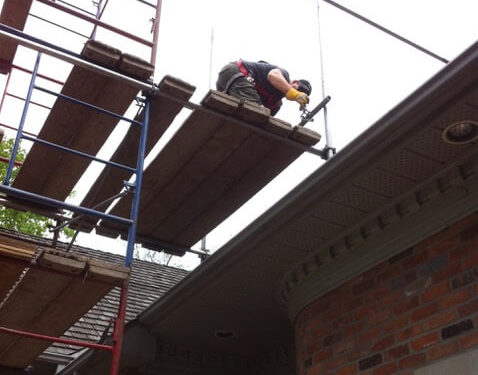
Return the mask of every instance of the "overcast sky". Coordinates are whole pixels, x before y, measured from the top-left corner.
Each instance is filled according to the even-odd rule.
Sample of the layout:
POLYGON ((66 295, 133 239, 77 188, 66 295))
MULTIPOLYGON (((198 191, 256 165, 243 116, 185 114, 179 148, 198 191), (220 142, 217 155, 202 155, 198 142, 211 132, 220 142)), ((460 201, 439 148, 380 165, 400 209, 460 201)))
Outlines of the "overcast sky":
MULTIPOLYGON (((315 0, 242 0, 238 2, 226 0, 163 0, 155 78, 156 83, 167 73, 195 85, 197 89, 192 101, 199 102, 214 82, 218 71, 225 63, 241 58, 247 60, 265 60, 287 69, 292 78, 307 78, 312 84, 311 107, 322 99, 321 81, 323 77, 326 95, 333 97, 328 107, 328 121, 332 144, 339 152, 344 146, 396 105, 445 65, 441 62, 405 44, 324 2, 315 0), (321 35, 324 72, 320 68, 319 19, 321 35)), ((478 0, 337 0, 344 6, 447 59, 452 59, 475 41, 478 35, 478 0)), ((233 216, 207 237, 207 247, 215 250, 324 163, 320 158, 309 154, 303 156, 233 216)), ((148 39, 152 9, 133 0, 110 0, 103 19, 148 39)), ((123 50, 148 58, 148 51, 143 47, 112 39, 110 33, 99 30, 98 40, 108 42, 123 50)), ((69 17, 59 17, 44 5, 35 3, 32 12, 50 15, 88 35, 91 26, 74 21, 69 17)), ((85 39, 53 29, 55 38, 66 47, 78 51, 85 39)), ((277 116, 295 125, 300 121, 297 103, 286 102, 277 116)), ((104 250, 119 246, 119 241, 99 241, 96 236, 80 235, 80 244, 96 247, 101 243, 104 250)), ((48 64, 48 58, 41 71, 65 79, 69 69, 59 69, 60 63, 48 64)), ((27 32, 42 35, 47 29, 40 21, 32 20, 27 26, 27 32)), ((323 139, 317 147, 322 148, 325 143, 322 114, 318 114, 316 121, 307 126, 323 134, 323 139)), ((15 88, 20 96, 25 96, 26 81, 17 76, 15 88)), ((32 66, 32 54, 21 49, 19 55, 27 66, 32 66)), ((8 100, 11 115, 21 113, 21 103, 8 100)), ((183 114, 162 140, 163 144, 179 125, 186 114, 183 114)), ((39 115, 34 121, 29 122, 29 129, 35 132, 39 130, 39 115)), ((6 117, 3 109, 0 120, 17 126, 19 121, 6 117)), ((89 0, 78 0, 79 4, 94 11, 89 0)), ((189 268, 197 263, 195 258, 185 258, 189 268)), ((76 188, 81 198, 85 185, 80 184, 76 188)))

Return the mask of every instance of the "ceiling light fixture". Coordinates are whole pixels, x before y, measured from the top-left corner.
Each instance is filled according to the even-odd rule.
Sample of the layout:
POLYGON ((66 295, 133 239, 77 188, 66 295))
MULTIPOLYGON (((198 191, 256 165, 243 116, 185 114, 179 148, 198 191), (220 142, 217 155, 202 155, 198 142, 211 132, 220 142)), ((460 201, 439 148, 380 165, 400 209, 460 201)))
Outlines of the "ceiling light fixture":
POLYGON ((478 122, 474 121, 470 121, 460 121, 449 125, 443 130, 442 134, 442 138, 445 142, 453 144, 464 144, 473 142, 478 140, 478 122))

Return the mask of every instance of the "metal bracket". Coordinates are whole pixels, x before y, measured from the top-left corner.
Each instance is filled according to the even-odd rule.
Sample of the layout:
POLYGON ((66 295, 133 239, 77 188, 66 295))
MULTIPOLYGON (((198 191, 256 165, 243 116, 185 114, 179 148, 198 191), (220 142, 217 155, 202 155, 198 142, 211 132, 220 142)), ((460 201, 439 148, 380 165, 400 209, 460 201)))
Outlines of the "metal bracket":
POLYGON ((302 111, 300 124, 299 122, 298 126, 304 126, 309 122, 314 121, 313 117, 323 108, 325 107, 327 103, 331 100, 331 96, 326 96, 319 104, 310 111, 308 111, 305 107, 302 111))
POLYGON ((336 148, 332 147, 330 147, 326 145, 322 150, 318 150, 320 151, 320 157, 325 160, 329 160, 332 155, 333 157, 336 153, 336 148))
POLYGON ((136 184, 134 183, 132 183, 128 181, 124 180, 123 183, 124 188, 128 190, 129 191, 135 190, 136 186, 136 184))

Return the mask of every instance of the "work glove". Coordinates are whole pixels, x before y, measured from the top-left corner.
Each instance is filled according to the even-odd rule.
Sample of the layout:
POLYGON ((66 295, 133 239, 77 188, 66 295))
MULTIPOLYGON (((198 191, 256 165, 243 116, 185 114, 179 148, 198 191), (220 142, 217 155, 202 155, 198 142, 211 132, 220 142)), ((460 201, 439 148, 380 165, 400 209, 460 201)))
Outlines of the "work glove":
POLYGON ((308 95, 291 87, 286 94, 286 98, 289 100, 298 102, 300 105, 300 110, 306 109, 305 108, 305 106, 309 103, 309 99, 308 95))

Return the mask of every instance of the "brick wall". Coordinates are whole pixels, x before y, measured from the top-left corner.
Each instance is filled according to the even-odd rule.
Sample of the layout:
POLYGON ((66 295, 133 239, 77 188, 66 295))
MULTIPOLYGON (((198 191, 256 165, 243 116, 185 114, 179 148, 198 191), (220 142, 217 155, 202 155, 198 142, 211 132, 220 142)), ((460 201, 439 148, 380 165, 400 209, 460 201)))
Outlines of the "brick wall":
POLYGON ((380 264, 315 301, 305 308, 298 316, 295 323, 298 369, 299 375, 385 375, 389 374, 412 375, 415 369, 430 363, 467 350, 478 345, 478 214, 475 214, 380 264))

